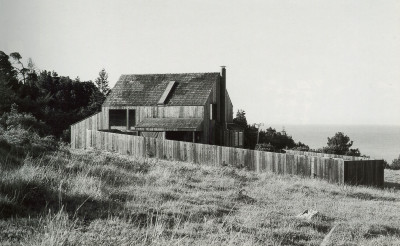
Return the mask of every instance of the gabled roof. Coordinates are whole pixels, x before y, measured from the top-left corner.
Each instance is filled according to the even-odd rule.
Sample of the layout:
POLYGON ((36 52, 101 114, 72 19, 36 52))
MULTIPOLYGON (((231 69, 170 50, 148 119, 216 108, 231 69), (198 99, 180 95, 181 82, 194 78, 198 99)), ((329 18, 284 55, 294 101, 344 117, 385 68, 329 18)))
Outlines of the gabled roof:
POLYGON ((165 101, 165 106, 187 106, 204 105, 206 102, 212 90, 214 84, 218 81, 220 74, 218 73, 185 73, 181 74, 154 74, 132 75, 122 75, 112 90, 110 94, 106 99, 103 106, 156 106, 171 81, 175 81, 176 84, 165 101))

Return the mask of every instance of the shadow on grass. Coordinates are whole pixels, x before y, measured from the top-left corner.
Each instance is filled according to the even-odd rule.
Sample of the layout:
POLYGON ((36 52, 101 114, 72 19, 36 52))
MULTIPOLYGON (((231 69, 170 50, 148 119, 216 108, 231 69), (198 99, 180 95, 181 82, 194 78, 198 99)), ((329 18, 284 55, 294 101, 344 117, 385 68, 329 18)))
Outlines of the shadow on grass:
POLYGON ((297 224, 296 222, 296 227, 299 228, 305 228, 310 227, 317 231, 318 232, 325 234, 329 232, 331 230, 333 223, 335 220, 334 218, 320 214, 317 214, 316 218, 310 221, 304 220, 298 220, 297 224))
POLYGON ((188 215, 176 212, 164 212, 154 209, 151 208, 146 211, 134 213, 130 215, 130 220, 139 227, 142 228, 147 227, 150 225, 155 225, 158 223, 160 223, 167 227, 166 228, 166 229, 170 229, 172 228, 182 221, 187 221, 188 219, 188 215))
POLYGON ((349 192, 341 193, 336 191, 332 191, 331 190, 330 195, 335 196, 343 196, 358 199, 368 201, 374 200, 379 201, 396 201, 397 199, 392 197, 388 197, 376 195, 373 195, 369 193, 357 192, 349 192))
POLYGON ((290 231, 282 234, 280 233, 273 233, 273 237, 276 238, 274 239, 280 242, 280 245, 307 245, 310 240, 312 239, 310 235, 309 236, 306 232, 298 231, 290 231))
POLYGON ((373 238, 381 236, 392 236, 399 237, 400 235, 400 229, 398 228, 388 226, 384 225, 371 225, 368 230, 366 234, 363 236, 366 238, 373 238))
MULTIPOLYGON (((49 185, 37 182, 19 180, 18 184, 12 183, 0 184, 0 195, 11 199, 9 200, 0 201, 0 219, 5 219, 14 217, 19 217, 23 218, 40 216, 47 213, 50 210, 54 212, 58 211, 62 208, 67 212, 70 218, 77 218, 85 224, 90 224, 91 221, 98 219, 106 219, 112 217, 117 217, 131 222, 141 227, 162 223, 168 228, 172 228, 178 224, 187 221, 198 223, 203 222, 205 218, 221 218, 235 210, 233 204, 210 204, 192 208, 183 209, 177 212, 165 211, 161 209, 147 208, 143 208, 136 211, 127 210, 124 205, 128 201, 132 199, 132 195, 128 193, 119 193, 112 195, 106 199, 89 198, 84 195, 75 195, 61 194, 50 189, 49 185)), ((168 193, 162 194, 164 201, 175 200, 178 198, 168 193)))
POLYGON ((36 182, 19 180, 18 183, 0 183, 0 194, 9 198, 10 203, 2 204, 0 211, 0 218, 9 218, 18 216, 22 217, 38 215, 51 211, 58 211, 63 207, 71 217, 76 216, 83 218, 85 220, 90 220, 102 218, 106 218, 110 215, 118 214, 123 209, 123 205, 118 201, 89 198, 83 195, 68 195, 55 192, 49 189, 48 185, 36 182))
POLYGON ((365 200, 369 201, 370 200, 387 201, 396 201, 396 199, 397 198, 372 195, 368 193, 356 192, 357 193, 352 193, 346 194, 347 197, 356 198, 361 200, 365 200))
POLYGON ((7 144, 7 145, 3 142, 0 139, 0 165, 3 170, 13 170, 19 168, 22 164, 25 158, 25 154, 21 151, 15 150, 11 148, 12 147, 7 144))

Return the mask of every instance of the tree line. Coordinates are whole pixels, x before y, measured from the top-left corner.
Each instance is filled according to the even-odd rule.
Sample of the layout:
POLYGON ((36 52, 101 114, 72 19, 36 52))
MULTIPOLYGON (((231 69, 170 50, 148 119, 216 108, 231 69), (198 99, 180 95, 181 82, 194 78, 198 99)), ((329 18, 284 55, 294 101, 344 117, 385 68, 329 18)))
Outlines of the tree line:
POLYGON ((103 68, 99 73, 99 77, 94 81, 82 81, 78 78, 72 79, 67 76, 61 76, 56 71, 39 70, 30 58, 26 65, 22 61, 22 57, 18 52, 14 52, 8 55, 0 50, 0 116, 7 112, 10 112, 13 104, 18 106, 13 108, 21 113, 25 112, 30 114, 38 120, 42 122, 47 126, 44 134, 51 135, 69 142, 70 137, 69 130, 70 125, 101 110, 101 106, 110 90, 108 83, 108 75, 103 68))

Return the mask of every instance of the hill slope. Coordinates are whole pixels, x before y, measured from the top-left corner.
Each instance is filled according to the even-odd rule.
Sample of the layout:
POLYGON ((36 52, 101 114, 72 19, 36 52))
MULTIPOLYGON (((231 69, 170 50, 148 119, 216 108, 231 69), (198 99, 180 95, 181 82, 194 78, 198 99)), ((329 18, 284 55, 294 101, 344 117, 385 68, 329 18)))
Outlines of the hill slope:
POLYGON ((139 160, 114 154, 91 151, 71 151, 67 149, 35 159, 26 158, 20 166, 0 165, 0 245, 22 244, 37 245, 230 245, 319 245, 334 225, 338 225, 331 239, 333 244, 350 243, 369 245, 384 244, 400 244, 400 192, 393 189, 382 190, 362 187, 340 186, 320 181, 267 173, 259 174, 229 167, 213 167, 149 159, 139 160), (319 215, 310 221, 295 217, 307 209, 319 210, 319 215))

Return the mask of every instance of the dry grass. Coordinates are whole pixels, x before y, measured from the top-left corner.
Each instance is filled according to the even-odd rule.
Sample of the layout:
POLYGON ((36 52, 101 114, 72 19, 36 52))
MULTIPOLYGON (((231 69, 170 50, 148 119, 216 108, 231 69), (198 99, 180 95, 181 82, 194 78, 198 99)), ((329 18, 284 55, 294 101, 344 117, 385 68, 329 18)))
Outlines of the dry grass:
MULTIPOLYGON (((400 195, 394 180, 387 183, 393 188, 379 189, 330 184, 323 181, 276 175, 268 173, 259 174, 229 167, 214 167, 149 159, 137 159, 108 153, 65 150, 35 159, 27 158, 21 166, 0 165, 0 245, 7 245, 285 245, 319 245, 325 236, 334 225, 339 224, 332 237, 332 244, 392 245, 400 243, 400 195), (295 216, 307 209, 320 211, 320 216, 310 221, 300 219, 295 216)), ((390 176, 397 172, 390 171, 390 176)))

